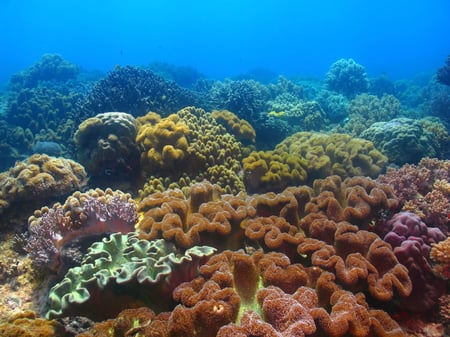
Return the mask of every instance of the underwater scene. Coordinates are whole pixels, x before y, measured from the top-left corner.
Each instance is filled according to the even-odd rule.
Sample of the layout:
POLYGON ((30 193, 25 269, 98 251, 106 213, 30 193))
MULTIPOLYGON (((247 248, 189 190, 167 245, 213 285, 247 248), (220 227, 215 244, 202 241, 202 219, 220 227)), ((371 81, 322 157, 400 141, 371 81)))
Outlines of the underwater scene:
POLYGON ((450 40, 450 4, 439 0, 427 7, 419 1, 363 5, 347 0, 338 7, 328 0, 307 5, 302 1, 271 2, 234 1, 212 4, 203 2, 115 1, 53 3, 45 8, 41 1, 31 0, 28 7, 7 0, 0 7, 0 28, 11 53, 0 56, 0 317, 0 337, 323 337, 397 337, 406 336, 431 337, 450 336, 450 40), (217 25, 208 32, 207 25, 215 20, 217 25), (333 31, 343 33, 338 41, 333 31))

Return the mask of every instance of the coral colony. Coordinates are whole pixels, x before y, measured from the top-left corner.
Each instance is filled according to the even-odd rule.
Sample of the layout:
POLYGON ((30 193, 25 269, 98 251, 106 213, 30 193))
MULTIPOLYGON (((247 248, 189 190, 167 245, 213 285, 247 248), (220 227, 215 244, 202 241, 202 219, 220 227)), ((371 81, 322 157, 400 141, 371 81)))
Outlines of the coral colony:
POLYGON ((163 64, 117 67, 102 78, 82 81, 83 70, 58 56, 49 54, 11 79, 7 103, 1 116, 0 228, 3 240, 0 261, 0 288, 6 300, 0 304, 0 336, 92 337, 96 336, 123 337, 333 336, 371 337, 376 336, 443 336, 450 333, 450 246, 449 235, 450 212, 449 59, 437 72, 437 77, 420 89, 414 84, 369 77, 363 66, 352 59, 336 60, 321 83, 280 78, 264 83, 253 78, 219 81, 207 80, 200 73, 163 64))

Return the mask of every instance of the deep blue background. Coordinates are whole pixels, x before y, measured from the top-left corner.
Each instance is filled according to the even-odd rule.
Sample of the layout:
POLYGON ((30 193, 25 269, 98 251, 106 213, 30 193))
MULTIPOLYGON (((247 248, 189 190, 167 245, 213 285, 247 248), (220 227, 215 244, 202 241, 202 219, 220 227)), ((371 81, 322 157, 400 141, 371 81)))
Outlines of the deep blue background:
POLYGON ((6 81, 10 75, 31 65, 45 53, 59 53, 66 59, 89 69, 110 70, 116 65, 145 65, 154 61, 162 61, 180 65, 190 65, 211 77, 220 78, 245 72, 256 67, 267 68, 279 74, 313 76, 322 78, 332 63, 340 58, 353 58, 365 67, 371 77, 385 72, 392 78, 408 78, 424 72, 433 72, 444 63, 446 55, 450 53, 450 0, 382 0, 378 1, 350 0, 253 0, 183 0, 0 0, 0 83, 6 81))

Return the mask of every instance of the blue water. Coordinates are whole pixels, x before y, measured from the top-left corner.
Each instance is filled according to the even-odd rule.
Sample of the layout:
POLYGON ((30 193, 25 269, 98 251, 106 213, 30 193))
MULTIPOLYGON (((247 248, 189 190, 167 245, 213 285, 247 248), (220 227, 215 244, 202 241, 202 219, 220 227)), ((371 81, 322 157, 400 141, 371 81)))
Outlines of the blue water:
POLYGON ((434 72, 442 64, 450 50, 450 0, 415 1, 397 0, 365 1, 361 0, 321 1, 287 0, 226 0, 205 1, 161 0, 1 0, 0 5, 0 83, 6 82, 11 75, 30 66, 45 53, 59 53, 66 59, 89 70, 110 70, 116 65, 145 65, 155 61, 192 66, 207 76, 220 79, 249 71, 255 68, 265 68, 277 74, 311 76, 322 78, 333 62, 341 58, 352 58, 364 66, 371 77, 385 72, 393 79, 413 77, 418 74, 434 72))

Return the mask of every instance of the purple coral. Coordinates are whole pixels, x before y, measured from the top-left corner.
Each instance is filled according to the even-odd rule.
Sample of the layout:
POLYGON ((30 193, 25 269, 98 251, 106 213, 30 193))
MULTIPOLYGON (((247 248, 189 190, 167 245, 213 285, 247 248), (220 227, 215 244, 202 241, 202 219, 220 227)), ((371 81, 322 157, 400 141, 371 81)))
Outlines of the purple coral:
POLYGON ((409 274, 413 284, 413 288, 412 293, 408 297, 401 300, 402 307, 415 312, 428 310, 436 304, 439 298, 445 290, 445 281, 434 276, 431 266, 428 259, 432 243, 436 243, 446 238, 439 228, 429 228, 416 214, 408 212, 402 212, 396 214, 387 222, 383 233, 385 241, 391 244, 394 249, 394 254, 400 262, 408 268, 409 274))
POLYGON ((43 213, 38 222, 30 223, 29 229, 30 237, 28 243, 24 247, 35 264, 39 266, 45 266, 56 271, 61 264, 60 257, 61 251, 66 244, 78 238, 117 232, 128 233, 134 230, 134 226, 138 219, 136 206, 133 202, 121 200, 120 196, 115 196, 105 202, 98 198, 90 196, 82 204, 82 211, 76 215, 70 213, 66 213, 61 205, 57 204, 51 209, 43 213))

